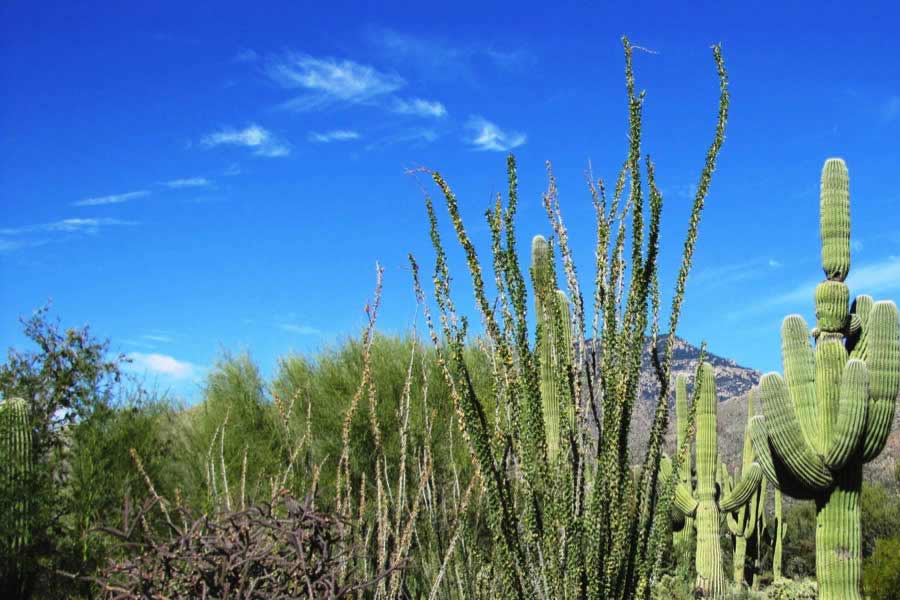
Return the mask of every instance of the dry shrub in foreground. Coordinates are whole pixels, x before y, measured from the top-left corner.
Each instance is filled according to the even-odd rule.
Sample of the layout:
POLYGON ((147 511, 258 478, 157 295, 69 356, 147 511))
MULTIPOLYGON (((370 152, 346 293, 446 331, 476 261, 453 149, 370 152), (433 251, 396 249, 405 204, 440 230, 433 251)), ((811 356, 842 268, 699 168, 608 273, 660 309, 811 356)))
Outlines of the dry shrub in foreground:
POLYGON ((343 522, 331 515, 317 511, 309 499, 301 502, 284 493, 278 495, 274 503, 263 503, 238 511, 223 510, 215 514, 193 518, 188 508, 178 507, 170 520, 167 513, 165 533, 156 532, 146 524, 145 514, 160 503, 152 499, 136 517, 129 517, 129 508, 126 504, 123 530, 104 528, 105 532, 121 540, 128 550, 128 558, 112 563, 98 577, 90 578, 102 588, 104 599, 167 598, 266 599, 307 598, 342 598, 356 591, 373 587, 387 572, 367 581, 359 581, 354 570, 346 567, 361 557, 340 542, 343 522))

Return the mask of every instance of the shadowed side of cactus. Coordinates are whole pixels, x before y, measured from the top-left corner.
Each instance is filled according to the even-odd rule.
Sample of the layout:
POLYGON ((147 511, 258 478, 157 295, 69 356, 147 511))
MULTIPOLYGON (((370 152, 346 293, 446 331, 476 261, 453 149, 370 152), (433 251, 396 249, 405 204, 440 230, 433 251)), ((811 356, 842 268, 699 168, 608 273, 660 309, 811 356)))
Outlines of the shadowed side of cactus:
POLYGON ((32 444, 27 402, 19 398, 11 398, 0 402, 0 485, 3 491, 2 521, 0 525, 0 560, 4 562, 0 586, 4 593, 12 593, 15 597, 22 594, 24 582, 21 552, 30 542, 31 530, 30 494, 29 485, 32 463, 31 453, 32 444))
POLYGON ((532 239, 532 262, 531 273, 535 296, 536 310, 538 359, 540 370, 540 390, 548 459, 552 465, 560 454, 561 413, 567 418, 570 431, 574 426, 574 409, 569 397, 569 375, 572 365, 573 356, 570 307, 565 292, 556 288, 552 248, 543 236, 538 235, 532 239))
POLYGON ((817 511, 816 544, 816 568, 819 596, 823 600, 861 600, 861 552, 860 495, 863 464, 880 454, 887 440, 900 387, 900 319, 894 302, 873 302, 869 296, 858 296, 851 307, 845 280, 850 270, 850 242, 849 181, 845 164, 841 159, 828 159, 822 171, 820 214, 821 218, 822 264, 826 277, 815 289, 817 327, 811 332, 816 348, 810 344, 810 331, 800 315, 787 316, 782 326, 784 377, 774 372, 764 376, 761 387, 765 418, 754 418, 752 436, 758 459, 771 483, 790 496, 815 499, 817 511))

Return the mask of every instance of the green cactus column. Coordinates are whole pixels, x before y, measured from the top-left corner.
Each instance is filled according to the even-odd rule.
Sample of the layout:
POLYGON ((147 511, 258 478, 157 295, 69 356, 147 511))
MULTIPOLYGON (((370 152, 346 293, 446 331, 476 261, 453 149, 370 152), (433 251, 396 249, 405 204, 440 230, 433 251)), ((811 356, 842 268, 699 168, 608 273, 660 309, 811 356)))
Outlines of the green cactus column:
POLYGON ((560 451, 560 406, 564 406, 564 411, 570 427, 574 427, 574 408, 567 392, 569 388, 568 375, 571 369, 573 357, 570 307, 565 292, 556 288, 552 251, 546 239, 538 234, 532 240, 532 264, 531 273, 535 296, 536 309, 538 358, 540 369, 540 389, 548 458, 551 464, 556 461, 560 451))
MULTIPOLYGON (((679 471, 679 480, 682 486, 688 490, 692 490, 692 459, 690 445, 684 445, 689 426, 689 410, 685 375, 679 374, 676 379, 675 403, 676 415, 677 449, 684 448, 681 458, 681 467, 679 471)), ((694 535, 694 520, 692 516, 684 515, 684 526, 673 534, 673 543, 678 561, 682 563, 686 558, 692 559, 692 550, 694 535)))
POLYGON ((844 282, 850 269, 850 244, 849 181, 845 164, 841 159, 828 159, 823 169, 821 185, 821 218, 822 264, 826 279, 815 290, 817 327, 811 332, 816 341, 814 350, 806 323, 798 314, 785 318, 782 329, 785 378, 774 372, 762 377, 762 395, 765 418, 754 418, 752 436, 757 458, 774 486, 794 497, 814 500, 817 508, 816 559, 819 598, 823 600, 861 600, 861 566, 860 493, 863 464, 878 455, 886 443, 900 389, 900 319, 894 302, 873 302, 869 296, 859 296, 849 308, 849 290, 844 282))
POLYGON ((775 538, 773 560, 773 575, 775 580, 782 579, 783 542, 786 526, 783 521, 782 512, 782 492, 776 489, 775 494, 775 524, 774 528, 775 538))
POLYGON ((0 578, 0 589, 14 597, 21 594, 25 584, 20 551, 30 543, 30 510, 28 482, 32 467, 32 442, 27 403, 19 397, 0 402, 0 484, 3 496, 0 516, 0 558, 4 572, 0 578))

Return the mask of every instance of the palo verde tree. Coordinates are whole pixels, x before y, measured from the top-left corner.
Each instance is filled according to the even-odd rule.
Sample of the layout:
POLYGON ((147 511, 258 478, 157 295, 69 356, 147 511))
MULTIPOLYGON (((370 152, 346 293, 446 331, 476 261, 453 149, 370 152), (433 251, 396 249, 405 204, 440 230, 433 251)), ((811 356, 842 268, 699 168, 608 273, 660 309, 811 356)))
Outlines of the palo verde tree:
POLYGON ((843 159, 827 159, 821 177, 821 220, 822 264, 826 278, 815 290, 817 327, 811 331, 800 315, 786 316, 782 326, 782 352, 785 376, 772 372, 763 377, 761 385, 764 415, 753 418, 752 438, 757 457, 770 481, 783 492, 796 498, 813 499, 816 504, 816 571, 820 600, 860 600, 861 596, 862 547, 860 517, 860 498, 863 465, 877 456, 883 450, 891 427, 900 383, 900 329, 897 306, 891 301, 874 302, 870 296, 858 295, 850 307, 848 286, 844 283, 850 268, 850 216, 848 171, 843 159), (809 339, 815 338, 815 350, 809 339))

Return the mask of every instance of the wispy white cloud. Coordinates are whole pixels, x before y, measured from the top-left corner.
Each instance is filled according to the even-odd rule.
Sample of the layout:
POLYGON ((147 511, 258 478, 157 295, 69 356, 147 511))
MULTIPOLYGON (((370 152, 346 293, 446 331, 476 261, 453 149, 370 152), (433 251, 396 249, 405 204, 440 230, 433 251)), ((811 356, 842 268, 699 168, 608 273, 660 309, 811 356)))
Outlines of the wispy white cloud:
POLYGON ((133 352, 126 355, 132 361, 127 368, 132 371, 164 376, 178 380, 194 378, 202 372, 203 368, 190 362, 178 360, 172 356, 155 353, 147 353, 133 352))
POLYGON ((768 266, 771 268, 779 268, 783 266, 783 264, 779 261, 775 259, 769 259, 768 262, 768 266))
POLYGON ((145 334, 141 336, 142 339, 153 342, 166 343, 172 342, 172 337, 168 335, 158 334, 145 334))
POLYGON ((782 263, 775 259, 756 258, 747 260, 701 268, 690 275, 690 283, 697 285, 706 290, 730 286, 743 281, 762 278, 782 267, 782 263))
POLYGON ((117 204, 126 202, 149 195, 151 191, 145 190, 138 190, 138 191, 87 198, 73 203, 74 206, 93 206, 113 204, 117 204))
POLYGON ((465 127, 473 133, 468 141, 476 150, 487 151, 507 151, 522 145, 526 142, 527 138, 524 133, 510 131, 506 132, 502 130, 495 124, 479 116, 472 116, 465 127))
POLYGON ((881 114, 883 119, 890 122, 900 117, 900 95, 893 95, 884 102, 881 107, 881 114))
POLYGON ((395 98, 391 110, 396 113, 400 114, 427 117, 441 118, 447 115, 446 107, 440 101, 431 101, 419 98, 413 98, 407 99, 395 98))
POLYGON ((338 141, 347 141, 359 139, 361 135, 357 132, 352 130, 334 130, 326 132, 310 132, 308 136, 309 141, 316 143, 328 143, 338 141))
POLYGON ((382 137, 366 146, 366 150, 371 150, 404 143, 420 146, 429 143, 433 142, 440 136, 435 130, 430 128, 413 128, 399 131, 382 137))
MULTIPOLYGON (((852 294, 868 294, 877 297, 888 292, 900 290, 900 256, 892 256, 882 261, 852 268, 846 282, 852 294)), ((814 298, 815 289, 820 281, 810 279, 790 289, 728 313, 727 317, 732 320, 762 313, 778 308, 794 308, 801 310, 811 306, 814 298)))
POLYGON ((271 132, 256 124, 252 124, 243 129, 225 128, 207 135, 201 139, 201 145, 210 148, 224 145, 248 147, 253 149, 255 155, 269 157, 280 157, 290 155, 290 145, 276 138, 271 132))
POLYGON ((0 229, 0 235, 7 236, 14 236, 32 233, 84 233, 93 234, 98 232, 102 227, 115 226, 126 226, 137 225, 137 222, 108 218, 71 218, 58 221, 15 228, 8 228, 0 229))
POLYGON ((277 326, 284 331, 302 335, 312 335, 317 336, 323 333, 318 329, 310 326, 290 323, 282 323, 277 326))
POLYGON ((314 57, 307 54, 294 52, 283 55, 271 61, 267 68, 267 73, 274 81, 287 88, 305 90, 306 93, 287 102, 282 106, 296 110, 310 110, 334 103, 348 103, 352 104, 365 103, 392 93, 406 85, 406 81, 397 74, 382 72, 371 66, 348 60, 340 60, 330 57, 314 57))
POLYGON ((164 185, 172 189, 185 188, 206 187, 212 185, 212 181, 204 177, 190 177, 188 178, 183 178, 171 180, 162 183, 164 185))

